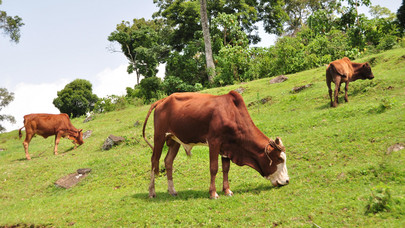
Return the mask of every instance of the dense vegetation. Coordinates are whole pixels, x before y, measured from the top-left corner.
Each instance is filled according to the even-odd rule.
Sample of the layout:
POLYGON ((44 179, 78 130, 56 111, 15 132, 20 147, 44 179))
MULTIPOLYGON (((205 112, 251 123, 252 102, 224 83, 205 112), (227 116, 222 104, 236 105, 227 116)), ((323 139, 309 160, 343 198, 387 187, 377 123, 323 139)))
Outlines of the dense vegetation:
MULTIPOLYGON (((181 150, 174 163, 174 182, 179 195, 174 198, 167 193, 167 183, 161 159, 161 175, 156 181, 157 199, 148 199, 151 150, 141 138, 141 127, 149 106, 141 103, 116 111, 96 114, 91 121, 83 123, 84 117, 72 119, 75 127, 94 131, 83 145, 74 150, 69 140, 61 140, 58 157, 52 154, 54 138, 35 137, 30 144, 31 161, 25 160, 22 143, 16 131, 0 134, 0 219, 0 226, 63 227, 67 226, 88 227, 181 226, 250 227, 254 226, 313 227, 405 227, 405 185, 404 150, 388 151, 389 147, 397 143, 405 145, 405 54, 405 48, 400 48, 367 57, 356 61, 369 61, 376 79, 352 82, 349 91, 350 104, 342 102, 337 108, 330 108, 325 78, 325 66, 298 73, 286 75, 289 79, 281 84, 268 84, 269 78, 218 88, 203 90, 204 93, 223 94, 240 87, 244 88, 243 97, 253 120, 260 130, 270 137, 281 137, 287 149, 287 164, 290 177, 290 185, 280 188, 274 188, 253 169, 231 165, 230 182, 234 197, 227 197, 221 194, 219 200, 210 200, 208 195, 209 177, 208 152, 206 147, 194 147, 190 159, 181 150), (54 181, 80 168, 92 168, 91 174, 70 190, 54 187, 54 181), (108 134, 123 136, 126 141, 110 150, 102 152, 101 147, 108 134), (308 84, 313 85, 297 93, 292 93, 291 88, 308 84)), ((153 134, 152 123, 147 125, 147 137, 152 138, 153 134)), ((216 188, 220 189, 222 177, 219 171, 216 188)))
POLYGON ((398 17, 386 8, 377 5, 372 7, 369 0, 348 1, 326 0, 307 1, 287 0, 221 1, 208 1, 207 11, 212 43, 212 51, 215 64, 215 77, 211 83, 206 76, 211 74, 207 69, 205 61, 204 40, 202 36, 199 7, 199 0, 181 0, 155 1, 159 10, 153 14, 153 20, 134 19, 132 23, 127 21, 118 25, 108 38, 112 42, 119 43, 120 51, 129 59, 128 73, 137 72, 138 81, 141 73, 146 81, 135 86, 126 96, 140 98, 148 102, 152 99, 158 99, 160 95, 186 91, 196 91, 200 88, 209 88, 239 83, 282 74, 289 74, 318 67, 345 56, 353 59, 393 48, 397 46, 405 45, 402 39, 404 30, 401 20, 402 11, 398 10, 398 17), (266 33, 281 35, 273 46, 266 48, 253 47, 261 38, 255 33, 258 23, 262 23, 266 33), (149 79, 156 76, 158 63, 166 63, 165 77, 163 83, 159 78, 149 79), (357 12, 357 6, 361 5, 370 6, 371 19, 357 12))

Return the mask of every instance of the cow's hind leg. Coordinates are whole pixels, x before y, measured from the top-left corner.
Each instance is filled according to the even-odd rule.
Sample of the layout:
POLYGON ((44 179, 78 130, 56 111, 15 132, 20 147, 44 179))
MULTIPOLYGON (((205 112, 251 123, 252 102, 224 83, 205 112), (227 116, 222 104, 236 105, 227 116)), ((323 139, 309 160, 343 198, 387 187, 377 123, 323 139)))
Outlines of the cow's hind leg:
POLYGON ((154 141, 154 146, 153 153, 151 159, 151 179, 149 187, 149 197, 152 198, 156 197, 155 186, 155 175, 156 177, 159 173, 159 160, 161 156, 162 151, 165 141, 164 136, 156 136, 155 134, 154 141))
POLYGON ((228 178, 228 175, 230 167, 230 159, 228 158, 223 157, 221 158, 222 160, 223 178, 223 190, 225 195, 228 196, 233 196, 233 192, 230 189, 228 178))
POLYGON ((210 173, 211 179, 209 191, 210 197, 211 199, 215 199, 219 198, 219 196, 216 191, 215 181, 216 175, 218 171, 218 163, 219 147, 218 149, 216 145, 215 147, 215 143, 211 143, 213 144, 209 144, 209 148, 210 168, 210 173))
POLYGON ((345 83, 345 94, 344 98, 345 102, 348 102, 348 96, 347 91, 348 93, 348 87, 349 81, 348 81, 346 82, 345 83))
POLYGON ((169 146, 168 152, 165 158, 165 165, 168 183, 168 189, 169 193, 173 196, 177 196, 177 192, 175 190, 173 180, 173 162, 178 152, 180 145, 180 144, 171 139, 168 139, 167 142, 168 148, 169 146))
POLYGON ((33 135, 29 133, 26 130, 26 137, 23 143, 23 144, 25 151, 26 158, 27 160, 31 160, 31 158, 28 151, 29 145, 30 142, 33 136, 33 135))
POLYGON ((335 82, 334 98, 334 103, 333 101, 332 107, 337 107, 338 101, 338 94, 340 89, 341 79, 340 77, 336 77, 335 82))

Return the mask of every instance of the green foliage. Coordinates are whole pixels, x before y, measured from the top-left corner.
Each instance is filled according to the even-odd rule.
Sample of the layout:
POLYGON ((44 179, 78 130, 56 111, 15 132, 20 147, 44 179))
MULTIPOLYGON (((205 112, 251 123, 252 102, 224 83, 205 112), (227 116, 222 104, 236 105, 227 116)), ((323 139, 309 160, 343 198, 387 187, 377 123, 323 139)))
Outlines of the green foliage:
MULTIPOLYGON (((7 92, 9 91, 5 88, 0 88, 0 111, 10 103, 14 100, 14 93, 12 92, 7 92)), ((16 122, 14 117, 10 115, 2 114, 0 114, 0 122, 7 121, 13 123, 15 123, 16 122)), ((6 130, 0 123, 0 132, 0 133, 6 130)))
POLYGON ((383 186, 377 186, 372 189, 371 195, 368 200, 368 204, 366 206, 366 210, 365 214, 375 214, 381 212, 389 212, 391 209, 393 202, 390 191, 389 187, 383 186))
MULTIPOLYGON (((24 24, 19 16, 8 16, 6 12, 4 11, 0 11, 0 30, 3 30, 4 34, 6 34, 10 36, 10 40, 16 43, 18 43, 21 35, 20 34, 20 29, 24 24)), ((2 4, 1 0, 0 2, 0 6, 2 4)))
POLYGON ((405 31, 405 1, 403 0, 401 5, 397 12, 397 18, 401 31, 402 35, 405 31))
POLYGON ((60 113, 65 113, 72 117, 76 117, 81 116, 85 114, 90 111, 92 111, 98 99, 97 95, 92 93, 92 85, 89 81, 82 79, 76 79, 70 83, 65 86, 62 90, 57 92, 57 97, 53 101, 54 106, 59 109, 60 113))
POLYGON ((125 21, 117 25, 116 31, 112 32, 108 38, 109 41, 114 42, 118 42, 121 46, 121 50, 130 62, 127 70, 129 74, 135 71, 137 75, 138 83, 141 75, 148 77, 156 76, 158 64, 164 62, 169 52, 169 49, 166 44, 166 38, 170 33, 170 29, 165 25, 162 19, 148 20, 142 19, 134 19, 132 26, 130 22, 125 21))
POLYGON ((145 78, 141 80, 140 84, 138 84, 135 88, 140 90, 136 94, 146 102, 144 103, 148 103, 152 101, 152 99, 159 99, 161 95, 161 87, 162 87, 161 83, 161 79, 157 77, 148 77, 150 78, 145 78))
POLYGON ((166 76, 162 84, 163 90, 165 94, 169 95, 176 92, 192 92, 197 91, 195 87, 184 82, 179 78, 175 76, 166 76))
MULTIPOLYGON (((128 102, 126 101, 124 96, 109 95, 109 96, 99 99, 96 103, 93 110, 94 112, 99 113, 115 111, 117 111, 125 108, 128 102)), ((128 87, 127 90, 128 92, 128 87)))
POLYGON ((174 76, 180 79, 185 83, 189 85, 193 85, 196 83, 206 84, 207 80, 205 66, 205 54, 203 45, 203 41, 201 39, 195 42, 191 42, 184 48, 182 52, 174 51, 170 56, 167 61, 166 66, 166 77, 170 76, 174 76))

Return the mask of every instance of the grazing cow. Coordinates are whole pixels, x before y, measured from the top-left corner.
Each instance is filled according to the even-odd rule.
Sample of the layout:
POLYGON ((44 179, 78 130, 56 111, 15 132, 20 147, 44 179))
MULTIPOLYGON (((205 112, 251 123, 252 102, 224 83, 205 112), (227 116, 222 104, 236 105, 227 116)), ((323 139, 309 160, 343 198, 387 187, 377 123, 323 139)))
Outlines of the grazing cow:
POLYGON ((30 114, 24 116, 24 127, 19 129, 19 138, 23 137, 21 131, 25 126, 26 132, 26 137, 23 143, 26 155, 27 160, 30 160, 31 158, 28 152, 28 147, 32 137, 36 134, 40 135, 46 138, 50 136, 55 135, 55 141, 54 154, 57 155, 57 147, 61 137, 72 139, 76 149, 76 143, 80 145, 84 143, 82 129, 76 129, 71 123, 68 115, 63 113, 64 114, 30 114))
POLYGON ((329 90, 329 94, 331 102, 331 107, 336 107, 338 103, 338 94, 340 90, 340 87, 343 82, 345 83, 345 96, 344 98, 347 103, 348 101, 348 97, 347 92, 349 83, 358 79, 373 79, 374 76, 368 63, 355 63, 351 62, 349 58, 345 57, 342 59, 336 60, 330 63, 326 70, 326 82, 329 90), (332 97, 331 82, 334 82, 335 86, 334 95, 334 102, 332 97))
POLYGON ((218 169, 218 157, 221 156, 223 173, 223 192, 229 196, 234 195, 229 187, 228 176, 231 161, 240 166, 246 165, 255 169, 264 177, 270 180, 274 186, 287 185, 289 181, 286 164, 285 148, 280 138, 273 140, 267 137, 254 125, 241 95, 233 90, 227 94, 219 96, 195 93, 175 93, 152 104, 146 117, 143 128, 143 137, 153 151, 151 159, 151 180, 149 188, 149 198, 156 197, 154 179, 159 173, 159 161, 165 141, 169 149, 164 161, 168 180, 168 191, 173 196, 178 195, 173 186, 172 170, 173 162, 181 144, 185 149, 188 156, 193 146, 198 145, 204 145, 209 147, 210 170, 211 180, 209 191, 210 197, 214 199, 219 197, 216 191, 215 180, 218 169), (145 128, 149 117, 154 108, 154 147, 149 143, 145 136, 145 128))

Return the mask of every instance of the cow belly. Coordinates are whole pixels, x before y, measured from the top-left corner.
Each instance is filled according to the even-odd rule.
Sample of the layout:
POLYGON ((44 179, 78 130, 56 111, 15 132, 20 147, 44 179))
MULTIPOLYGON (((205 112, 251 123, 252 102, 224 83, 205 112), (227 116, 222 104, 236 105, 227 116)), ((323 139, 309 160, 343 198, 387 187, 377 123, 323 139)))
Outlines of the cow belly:
POLYGON ((200 143, 185 143, 183 142, 177 137, 171 133, 166 133, 166 137, 169 138, 170 138, 176 142, 182 145, 186 152, 190 157, 191 153, 191 149, 195 146, 208 146, 208 141, 207 141, 204 143, 198 142, 200 143))

